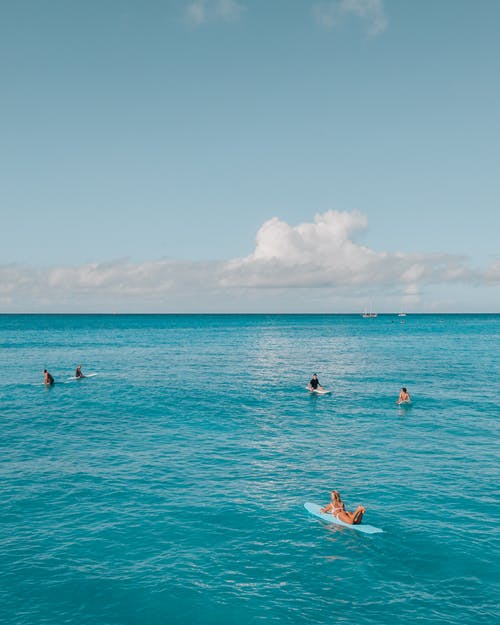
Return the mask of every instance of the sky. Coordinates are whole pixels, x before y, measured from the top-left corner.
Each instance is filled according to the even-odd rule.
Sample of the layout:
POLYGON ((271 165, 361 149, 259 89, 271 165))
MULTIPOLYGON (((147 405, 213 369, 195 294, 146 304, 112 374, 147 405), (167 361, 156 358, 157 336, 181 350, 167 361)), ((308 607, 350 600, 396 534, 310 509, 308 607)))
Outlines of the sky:
POLYGON ((0 312, 150 312, 154 313, 253 312, 362 312, 368 305, 376 312, 500 312, 500 2, 493 0, 214 0, 21 0, 0 5, 0 312))

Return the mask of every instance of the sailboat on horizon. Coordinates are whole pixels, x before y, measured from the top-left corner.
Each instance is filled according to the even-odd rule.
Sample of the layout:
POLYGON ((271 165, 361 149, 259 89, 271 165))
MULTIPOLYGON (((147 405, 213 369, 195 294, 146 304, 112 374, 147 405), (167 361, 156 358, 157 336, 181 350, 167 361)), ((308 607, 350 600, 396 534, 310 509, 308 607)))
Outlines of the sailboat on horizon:
POLYGON ((365 305, 364 311, 362 315, 363 318, 375 318, 377 317, 377 313, 373 312, 372 308, 372 304, 370 301, 370 308, 368 312, 368 310, 366 306, 365 305))

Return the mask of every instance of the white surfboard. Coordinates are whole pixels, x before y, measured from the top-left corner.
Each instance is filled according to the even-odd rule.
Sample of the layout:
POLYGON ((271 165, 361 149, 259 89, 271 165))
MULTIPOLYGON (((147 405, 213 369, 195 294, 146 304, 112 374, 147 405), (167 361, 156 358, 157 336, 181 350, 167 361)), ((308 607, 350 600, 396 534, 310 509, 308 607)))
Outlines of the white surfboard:
POLYGON ((83 376, 79 377, 73 376, 67 379, 68 383, 70 381, 82 380, 82 379, 95 377, 99 374, 95 373, 90 373, 88 374, 84 374, 83 376))
POLYGON ((304 387, 311 393, 313 393, 319 395, 324 395, 331 394, 332 391, 327 389, 311 389, 308 387, 304 387))
POLYGON ((349 524, 339 520, 333 514, 320 512, 322 507, 317 504, 308 502, 304 504, 305 509, 311 514, 319 518, 324 521, 338 525, 361 532, 369 534, 383 533, 382 529, 369 525, 363 523, 355 525, 349 524))

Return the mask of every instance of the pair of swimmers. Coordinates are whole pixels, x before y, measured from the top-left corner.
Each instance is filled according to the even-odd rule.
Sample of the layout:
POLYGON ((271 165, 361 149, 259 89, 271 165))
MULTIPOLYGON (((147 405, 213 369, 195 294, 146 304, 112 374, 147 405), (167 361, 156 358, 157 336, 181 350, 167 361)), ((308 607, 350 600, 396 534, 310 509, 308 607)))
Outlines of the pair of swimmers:
MULTIPOLYGON (((314 373, 307 387, 309 391, 320 390, 324 390, 324 387, 320 383, 318 377, 316 373, 314 373)), ((398 404, 405 403, 411 403, 411 397, 407 391, 406 387, 402 387, 399 397, 396 403, 398 404)))
MULTIPOLYGON (((44 369, 43 374, 44 372, 44 384, 48 386, 52 386, 55 382, 54 378, 47 369, 44 369)), ((77 378, 81 378, 85 377, 81 370, 81 365, 78 365, 76 369, 75 376, 77 378)))

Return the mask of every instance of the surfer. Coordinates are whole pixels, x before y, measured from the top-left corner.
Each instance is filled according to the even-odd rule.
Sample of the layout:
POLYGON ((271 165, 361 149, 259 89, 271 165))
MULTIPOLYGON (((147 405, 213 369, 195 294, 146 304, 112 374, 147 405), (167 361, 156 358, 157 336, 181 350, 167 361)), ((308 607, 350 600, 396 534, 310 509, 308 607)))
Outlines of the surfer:
POLYGON ((77 378, 81 378, 85 377, 82 372, 81 369, 81 365, 78 365, 76 369, 75 376, 77 378))
POLYGON ((309 391, 318 390, 324 390, 319 381, 318 377, 316 373, 314 373, 308 385, 308 389, 309 391))
POLYGON ((354 512, 345 511, 345 506, 338 491, 334 490, 331 493, 331 502, 321 509, 322 514, 326 512, 332 514, 339 520, 348 524, 355 525, 360 524, 365 510, 364 506, 358 506, 354 512))
POLYGON ((54 384, 55 381, 54 380, 53 376, 49 373, 47 369, 44 369, 43 374, 44 372, 44 384, 49 386, 54 384))
POLYGON ((411 398, 408 392, 407 391, 406 387, 402 387, 399 397, 396 403, 398 404, 405 403, 409 403, 411 402, 411 398))

